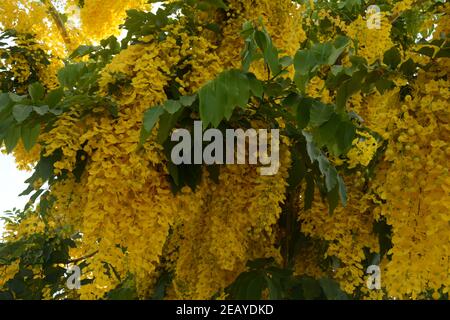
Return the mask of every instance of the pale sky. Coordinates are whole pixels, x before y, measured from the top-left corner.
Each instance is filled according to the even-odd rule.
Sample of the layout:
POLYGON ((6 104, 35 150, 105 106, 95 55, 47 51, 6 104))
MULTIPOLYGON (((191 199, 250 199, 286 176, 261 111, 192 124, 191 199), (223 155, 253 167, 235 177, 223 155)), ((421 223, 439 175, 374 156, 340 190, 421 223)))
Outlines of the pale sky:
MULTIPOLYGON (((19 171, 16 167, 14 159, 11 155, 5 155, 0 152, 0 216, 3 215, 4 211, 12 209, 15 207, 22 210, 28 200, 29 196, 25 196, 19 197, 18 195, 27 188, 27 184, 23 182, 31 176, 31 172, 19 171)), ((2 222, 0 219, 0 234, 2 230, 2 222)))

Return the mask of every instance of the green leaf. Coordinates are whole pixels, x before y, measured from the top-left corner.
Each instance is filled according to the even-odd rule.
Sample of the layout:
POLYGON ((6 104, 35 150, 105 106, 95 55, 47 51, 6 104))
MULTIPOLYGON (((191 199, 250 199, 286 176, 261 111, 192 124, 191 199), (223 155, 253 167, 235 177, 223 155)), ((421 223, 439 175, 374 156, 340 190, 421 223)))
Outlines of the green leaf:
POLYGON ((264 55, 264 58, 267 63, 268 64, 271 71, 272 75, 279 75, 281 71, 281 67, 279 63, 278 56, 278 50, 273 46, 268 49, 264 55))
POLYGON ((33 107, 28 105, 16 104, 18 105, 14 105, 12 112, 13 115, 15 119, 18 123, 20 123, 27 119, 33 109, 33 107))
POLYGON ((347 153, 351 147, 352 143, 356 136, 356 127, 352 122, 348 121, 341 121, 336 132, 336 149, 331 150, 334 154, 336 156, 347 153))
POLYGON ((13 93, 9 93, 9 96, 12 101, 17 103, 21 102, 26 99, 26 96, 20 96, 13 93))
POLYGON ((310 111, 312 102, 310 98, 303 98, 298 104, 296 110, 296 118, 299 129, 303 129, 307 127, 310 121, 310 111))
POLYGON ((332 190, 327 193, 327 197, 329 209, 329 214, 332 214, 337 207, 339 202, 339 188, 337 184, 332 190))
POLYGON ((160 106, 156 106, 149 109, 144 113, 143 123, 143 127, 147 132, 151 132, 154 127, 158 121, 160 116, 164 113, 164 109, 160 106))
POLYGON ((179 102, 184 106, 187 107, 191 106, 195 101, 197 99, 197 95, 195 93, 194 95, 188 96, 183 96, 179 98, 179 102))
POLYGON ((335 64, 337 60, 347 47, 349 45, 350 41, 351 40, 347 37, 343 36, 338 36, 335 40, 333 44, 333 47, 328 57, 327 62, 328 65, 333 65, 335 64))
POLYGON ((29 94, 34 102, 38 102, 40 100, 44 97, 45 89, 41 83, 37 82, 34 83, 30 85, 29 84, 28 90, 29 94))
POLYGON ((283 100, 282 105, 287 107, 290 108, 295 108, 298 106, 302 99, 302 97, 298 94, 294 92, 292 92, 283 100))
POLYGON ((67 65, 63 68, 58 71, 58 79, 60 83, 63 87, 66 87, 72 89, 80 78, 82 74, 86 71, 86 67, 84 63, 80 62, 80 63, 69 64, 67 65))
POLYGON ((280 63, 278 57, 278 52, 277 48, 273 45, 272 41, 265 29, 264 31, 256 30, 254 34, 255 41, 262 52, 265 61, 268 65, 273 75, 277 75, 281 72, 281 68, 280 63))
MULTIPOLYGON (((315 144, 313 140, 315 138, 310 133, 303 131, 302 133, 306 140, 306 144, 307 152, 309 156, 312 163, 317 162, 321 173, 325 178, 325 183, 329 205, 330 213, 335 209, 339 201, 339 197, 341 197, 341 200, 344 206, 346 205, 346 193, 345 186, 343 180, 339 176, 337 170, 331 165, 329 161, 323 153, 315 144)), ((312 185, 314 182, 308 173, 306 176, 307 188, 308 189, 308 184, 312 185)), ((308 197, 305 191, 305 202, 308 197)))
POLYGON ((241 54, 242 58, 242 63, 241 61, 242 69, 243 71, 248 72, 249 69, 252 62, 261 58, 263 58, 261 54, 257 52, 257 46, 253 38, 252 39, 253 31, 253 26, 251 30, 247 32, 250 33, 245 40, 245 48, 241 54))
POLYGON ((356 135, 356 128, 353 123, 347 120, 342 120, 339 114, 333 113, 330 119, 325 123, 321 126, 317 128, 313 131, 314 139, 319 147, 326 146, 329 151, 335 156, 339 156, 347 152, 351 147, 354 139, 356 135))
POLYGON ((141 144, 145 143, 145 142, 150 135, 152 130, 158 121, 160 117, 164 112, 164 110, 161 106, 157 106, 149 109, 144 113, 143 124, 143 126, 141 130, 140 142, 141 144))
POLYGON ((249 85, 250 89, 254 96, 259 97, 257 98, 262 98, 263 92, 263 85, 261 81, 259 81, 253 73, 247 73, 247 76, 249 81, 249 85))
POLYGON ((60 109, 52 109, 48 110, 51 111, 49 112, 57 116, 62 114, 64 112, 60 109))
POLYGON ((256 30, 254 34, 254 37, 256 42, 258 46, 263 52, 266 50, 267 50, 268 44, 270 40, 268 38, 265 33, 259 30, 256 30))
POLYGON ((331 113, 330 118, 323 124, 319 127, 313 130, 314 141, 318 144, 316 145, 319 147, 327 146, 330 150, 332 146, 333 147, 336 141, 336 133, 339 127, 341 121, 339 117, 336 113, 331 113))
POLYGON ((208 83, 199 90, 200 112, 200 116, 203 121, 205 126, 207 126, 211 123, 213 126, 217 127, 224 117, 224 109, 225 101, 220 100, 221 97, 217 94, 216 84, 217 83, 213 81, 208 83))
POLYGON ((350 40, 346 37, 340 36, 336 38, 334 43, 326 42, 328 43, 319 43, 315 44, 309 49, 298 50, 294 58, 294 65, 296 72, 294 78, 295 83, 300 90, 304 92, 308 82, 314 73, 316 73, 321 65, 333 65, 348 45, 350 40))
POLYGON ((21 134, 21 130, 20 126, 11 126, 7 131, 6 135, 4 139, 5 148, 7 153, 11 153, 17 144, 20 138, 21 134))
POLYGON ((54 108, 62 99, 64 96, 64 92, 62 88, 58 88, 53 90, 48 93, 46 98, 45 101, 50 108, 54 108))
POLYGON ((352 95, 360 90, 363 83, 363 80, 368 71, 365 70, 361 70, 353 73, 352 78, 344 82, 339 88, 337 92, 336 99, 336 105, 338 112, 344 112, 346 104, 351 95, 352 95))
POLYGON ((323 104, 319 101, 312 99, 310 101, 309 99, 310 105, 310 123, 311 125, 316 127, 321 125, 329 120, 334 111, 332 107, 333 106, 323 104))
POLYGON ((260 300, 262 295, 262 291, 267 287, 267 284, 264 278, 259 275, 258 275, 249 281, 246 292, 246 296, 245 299, 248 300, 260 300))
POLYGON ((7 108, 12 102, 12 100, 10 98, 8 93, 1 93, 0 96, 0 112, 1 112, 7 108))
POLYGON ((281 284, 281 278, 277 276, 273 274, 272 273, 272 277, 266 277, 266 285, 269 290, 269 299, 272 300, 281 300, 283 296, 283 288, 281 284))
POLYGON ((304 276, 299 280, 302 289, 303 295, 304 298, 308 300, 319 298, 322 292, 321 287, 319 283, 316 279, 306 276, 304 276))
POLYGON ((14 278, 7 282, 7 285, 10 291, 14 293, 15 296, 19 295, 24 295, 29 290, 27 287, 26 283, 21 279, 17 278, 14 278))
POLYGON ((294 81, 296 85, 302 93, 305 93, 306 87, 310 79, 310 76, 308 75, 303 75, 297 72, 296 72, 294 76, 294 81))
POLYGON ((332 300, 348 300, 348 298, 346 294, 342 291, 339 285, 336 281, 329 278, 320 278, 319 282, 322 288, 327 299, 332 300))
POLYGON ((354 9, 357 10, 361 7, 361 0, 345 0, 344 2, 340 2, 339 4, 339 8, 341 9, 345 8, 350 12, 352 12, 354 9))
POLYGON ((82 57, 95 51, 98 49, 99 49, 99 47, 88 45, 80 45, 78 48, 73 51, 69 57, 69 59, 73 59, 78 57, 82 57))
POLYGON ((23 126, 21 129, 22 140, 25 148, 28 151, 30 151, 36 143, 40 132, 40 124, 36 124, 36 125, 29 127, 31 126, 23 126))
POLYGON ((130 275, 128 275, 126 279, 121 282, 118 286, 110 291, 106 294, 106 297, 111 300, 136 300, 137 298, 137 293, 134 278, 130 275))
POLYGON ((205 127, 211 124, 216 128, 224 118, 229 119, 237 106, 244 107, 246 106, 250 97, 250 86, 249 79, 246 74, 238 70, 231 70, 220 73, 217 78, 209 82, 199 90, 199 95, 200 115, 205 127))
POLYGON ((387 65, 392 69, 394 69, 400 64, 401 60, 401 56, 399 51, 396 47, 392 47, 392 48, 385 52, 384 55, 383 62, 387 65))
POLYGON ((154 292, 152 298, 152 300, 163 300, 166 294, 166 290, 170 285, 172 282, 172 277, 169 273, 165 272, 164 271, 160 277, 159 277, 157 282, 155 285, 154 292))
POLYGON ((242 26, 241 35, 245 37, 246 35, 247 37, 253 34, 255 28, 254 27, 252 22, 247 20, 245 20, 242 26))
POLYGON ((219 25, 216 23, 207 23, 209 24, 205 25, 205 28, 210 30, 216 33, 216 34, 220 34, 221 30, 220 25, 219 25))
POLYGON ((338 181, 337 178, 338 176, 337 171, 329 162, 325 157, 321 157, 320 159, 319 157, 319 164, 321 172, 325 175, 325 179, 326 187, 328 191, 334 190, 338 181), (321 161, 321 160, 325 160, 326 161, 321 161))
MULTIPOLYGON (((234 104, 243 108, 246 106, 250 97, 250 88, 249 79, 246 74, 240 71, 236 70, 232 70, 229 74, 229 76, 225 83, 228 86, 231 100, 230 103, 234 104)), ((227 116, 228 120, 232 113, 232 109, 230 113, 227 116)))
POLYGON ((340 196, 341 202, 344 207, 346 207, 347 203, 347 196, 346 187, 344 181, 341 176, 338 175, 337 179, 338 181, 339 194, 340 196))
POLYGON ((407 77, 409 78, 413 78, 417 70, 417 65, 410 57, 406 62, 402 63, 400 67, 400 71, 407 77))
POLYGON ((384 94, 384 92, 395 87, 395 83, 392 81, 385 78, 380 78, 382 79, 378 79, 375 83, 375 85, 378 91, 382 94, 384 94))
POLYGON ((307 147, 306 145, 308 155, 312 163, 314 163, 321 154, 321 151, 317 148, 315 144, 314 145, 313 137, 310 132, 302 131, 302 133, 306 140, 307 144, 307 147))
POLYGON ((182 108, 182 104, 178 101, 172 100, 167 100, 164 104, 164 108, 169 114, 173 114, 180 110, 182 108))
POLYGON ((302 75, 308 75, 313 68, 313 67, 317 65, 317 60, 312 51, 310 50, 301 50, 296 53, 296 54, 294 58, 294 64, 296 72, 297 72, 302 75))
POLYGON ((310 49, 315 58, 316 64, 315 68, 316 68, 320 65, 328 64, 331 56, 333 53, 333 47, 331 43, 327 42, 328 43, 320 43, 316 44, 310 49))
POLYGON ((293 59, 289 56, 285 56, 281 58, 280 57, 279 63, 280 61, 280 65, 284 68, 285 68, 293 64, 293 59))
POLYGON ((335 39, 333 43, 333 45, 335 49, 339 49, 347 47, 351 42, 350 38, 346 37, 347 36, 338 35, 335 39))
POLYGON ((49 113, 49 106, 45 105, 41 106, 35 106, 34 105, 33 110, 40 115, 43 115, 47 113, 48 111, 49 113))
POLYGON ((171 131, 173 129, 177 122, 183 111, 182 109, 178 110, 175 114, 163 113, 160 118, 159 125, 159 129, 158 133, 157 138, 158 143, 163 144, 167 139, 168 138, 171 131))
POLYGON ((277 97, 281 96, 283 92, 283 87, 278 83, 274 82, 264 83, 263 89, 264 93, 268 95, 266 96, 273 97, 277 97))
POLYGON ((301 50, 296 53, 294 60, 294 64, 295 70, 294 81, 299 89, 303 92, 305 91, 307 83, 309 82, 313 68, 317 66, 317 61, 312 51, 310 50, 301 50))

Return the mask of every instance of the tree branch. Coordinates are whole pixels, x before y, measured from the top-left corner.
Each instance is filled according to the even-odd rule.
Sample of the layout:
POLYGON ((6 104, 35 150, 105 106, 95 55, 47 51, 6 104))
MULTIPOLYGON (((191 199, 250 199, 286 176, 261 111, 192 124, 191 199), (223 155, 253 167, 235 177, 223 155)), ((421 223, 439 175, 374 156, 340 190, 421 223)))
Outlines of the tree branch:
POLYGON ((67 262, 68 264, 71 263, 76 263, 80 261, 85 260, 93 256, 98 253, 98 250, 94 252, 82 257, 74 259, 72 259, 67 262))
POLYGON ((48 11, 57 27, 66 45, 70 45, 71 43, 70 38, 65 27, 64 22, 63 22, 59 13, 53 5, 51 1, 49 0, 41 0, 42 3, 47 6, 48 11))

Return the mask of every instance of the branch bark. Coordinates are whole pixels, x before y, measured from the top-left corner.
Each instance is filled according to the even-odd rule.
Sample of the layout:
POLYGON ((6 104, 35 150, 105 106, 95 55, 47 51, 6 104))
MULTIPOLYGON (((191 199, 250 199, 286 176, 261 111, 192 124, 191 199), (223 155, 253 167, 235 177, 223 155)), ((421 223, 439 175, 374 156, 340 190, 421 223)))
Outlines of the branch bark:
POLYGON ((71 41, 64 24, 59 13, 54 6, 50 0, 41 0, 42 3, 47 7, 48 11, 57 27, 66 45, 70 45, 71 41))
POLYGON ((80 261, 85 260, 93 256, 98 253, 98 249, 97 251, 91 253, 85 256, 78 258, 69 260, 67 263, 76 263, 80 261))

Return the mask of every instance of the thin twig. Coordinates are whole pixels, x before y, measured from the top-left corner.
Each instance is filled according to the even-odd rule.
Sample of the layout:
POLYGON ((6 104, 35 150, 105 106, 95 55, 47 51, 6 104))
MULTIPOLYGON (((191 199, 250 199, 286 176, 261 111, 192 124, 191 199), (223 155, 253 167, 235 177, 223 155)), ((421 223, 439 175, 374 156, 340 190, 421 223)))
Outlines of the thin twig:
POLYGON ((70 45, 71 43, 70 38, 65 27, 64 23, 61 18, 60 15, 50 0, 41 0, 42 3, 47 6, 48 11, 51 16, 52 16, 53 20, 57 27, 66 45, 70 45))
POLYGON ((69 260, 67 263, 69 264, 70 263, 76 263, 80 261, 85 260, 93 256, 98 253, 98 250, 94 252, 85 256, 78 258, 69 260))

